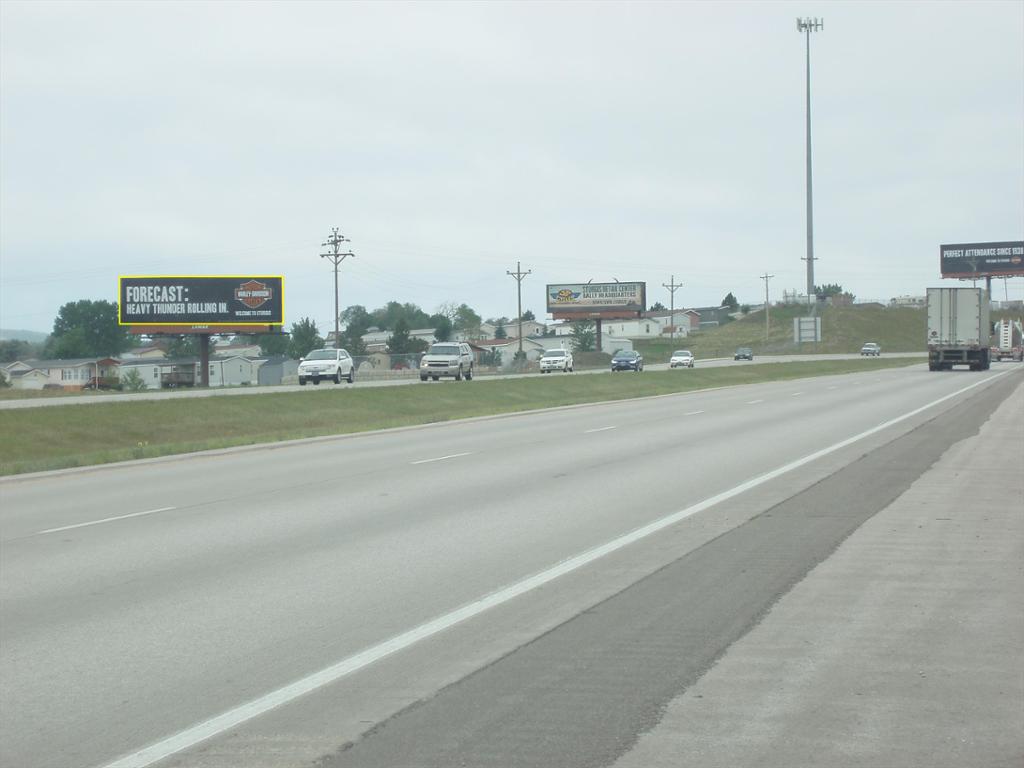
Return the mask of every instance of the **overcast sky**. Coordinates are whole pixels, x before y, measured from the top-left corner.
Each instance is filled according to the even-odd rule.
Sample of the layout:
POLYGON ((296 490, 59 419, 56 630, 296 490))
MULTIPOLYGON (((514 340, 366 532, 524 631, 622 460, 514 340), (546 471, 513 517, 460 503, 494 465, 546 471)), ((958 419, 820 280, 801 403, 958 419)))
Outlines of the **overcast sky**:
MULTIPOLYGON (((859 298, 884 300, 939 284, 939 244, 1024 238, 1024 6, 1023 2, 584 3, 18 2, 0 2, 0 327, 49 331, 60 304, 82 298, 116 300, 118 274, 283 274, 288 324, 308 315, 325 331, 333 325, 333 275, 320 245, 337 225, 357 255, 341 264, 341 305, 410 301, 431 312, 442 302, 468 303, 486 317, 516 314, 515 263, 533 271, 523 282, 523 305, 543 317, 546 282, 647 281, 649 303, 670 301, 663 284, 676 277, 676 306, 715 305, 731 290, 742 303, 763 300, 762 272, 770 271, 772 296, 805 287, 804 37, 796 30, 796 16, 822 16, 825 28, 811 37, 816 283, 840 283, 859 298)), ((1008 281, 1009 298, 1024 298, 1024 277, 1008 281)))

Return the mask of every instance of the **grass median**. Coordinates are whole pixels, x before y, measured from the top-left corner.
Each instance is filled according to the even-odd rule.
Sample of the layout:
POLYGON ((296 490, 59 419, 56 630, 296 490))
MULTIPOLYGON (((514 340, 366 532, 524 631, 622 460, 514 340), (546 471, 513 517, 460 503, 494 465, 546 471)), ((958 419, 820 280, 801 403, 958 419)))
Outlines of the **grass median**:
POLYGON ((321 387, 307 391, 244 396, 113 402, 0 411, 0 476, 319 436, 344 434, 448 421, 468 417, 529 411, 544 408, 684 392, 707 388, 875 370, 921 363, 913 358, 870 359, 798 362, 656 372, 585 375, 557 375, 488 381, 450 382, 374 388, 321 387))

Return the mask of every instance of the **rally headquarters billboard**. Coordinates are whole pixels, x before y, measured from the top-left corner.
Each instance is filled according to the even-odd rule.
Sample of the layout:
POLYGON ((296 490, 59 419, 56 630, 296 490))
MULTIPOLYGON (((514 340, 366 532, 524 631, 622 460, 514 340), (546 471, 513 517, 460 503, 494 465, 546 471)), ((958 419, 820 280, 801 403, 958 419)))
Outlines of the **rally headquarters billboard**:
POLYGON ((1024 241, 995 242, 956 244, 945 244, 940 246, 940 269, 943 278, 979 279, 989 276, 1024 276, 1024 241))
POLYGON ((575 313, 586 312, 595 313, 620 311, 643 312, 646 308, 646 284, 642 282, 609 283, 554 284, 546 286, 547 313, 575 313))
POLYGON ((124 325, 151 326, 253 326, 284 325, 283 277, 258 275, 216 276, 132 276, 119 277, 119 324, 124 325))

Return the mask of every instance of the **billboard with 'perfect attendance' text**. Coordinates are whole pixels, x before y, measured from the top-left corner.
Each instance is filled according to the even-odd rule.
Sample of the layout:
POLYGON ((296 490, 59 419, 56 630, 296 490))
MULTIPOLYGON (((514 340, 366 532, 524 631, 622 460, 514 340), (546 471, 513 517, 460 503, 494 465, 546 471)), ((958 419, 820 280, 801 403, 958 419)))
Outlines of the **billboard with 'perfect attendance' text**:
POLYGON ((205 326, 282 325, 284 321, 283 312, 283 276, 243 275, 239 276, 123 276, 119 278, 119 322, 123 325, 172 326, 200 325, 205 326))
POLYGON ((988 276, 1024 276, 1024 241, 1002 241, 994 242, 955 244, 944 244, 940 246, 940 266, 942 277, 947 278, 979 279, 988 276))

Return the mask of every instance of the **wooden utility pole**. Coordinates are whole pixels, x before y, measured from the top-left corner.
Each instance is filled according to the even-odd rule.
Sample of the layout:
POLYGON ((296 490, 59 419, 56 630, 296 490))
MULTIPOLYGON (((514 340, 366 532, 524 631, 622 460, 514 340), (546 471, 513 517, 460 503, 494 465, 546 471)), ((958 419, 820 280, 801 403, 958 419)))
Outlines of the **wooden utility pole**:
POLYGON ((765 281, 765 306, 766 328, 766 345, 768 341, 770 324, 769 319, 769 296, 768 281, 775 276, 766 272, 766 273, 759 278, 765 281))
POLYGON ((339 265, 345 258, 350 256, 354 258, 355 254, 350 251, 342 253, 339 248, 343 242, 351 242, 348 238, 340 234, 336 226, 327 241, 322 246, 330 246, 333 250, 320 254, 321 258, 326 258, 332 261, 334 268, 334 329, 335 333, 334 342, 335 349, 340 348, 338 279, 339 265))
POLYGON ((663 284, 663 286, 670 291, 670 306, 671 328, 670 336, 673 340, 676 326, 674 311, 674 292, 683 285, 682 283, 676 284, 674 280, 674 275, 672 275, 670 279, 670 284, 663 284))
POLYGON ((521 264, 517 260, 517 268, 516 272, 506 271, 506 275, 513 276, 517 281, 517 302, 518 342, 519 353, 520 359, 523 355, 522 326, 521 291, 521 285, 522 281, 527 275, 531 274, 531 269, 524 272, 521 269, 521 264))

